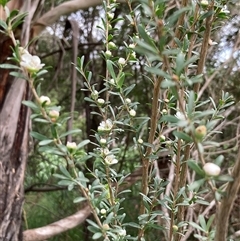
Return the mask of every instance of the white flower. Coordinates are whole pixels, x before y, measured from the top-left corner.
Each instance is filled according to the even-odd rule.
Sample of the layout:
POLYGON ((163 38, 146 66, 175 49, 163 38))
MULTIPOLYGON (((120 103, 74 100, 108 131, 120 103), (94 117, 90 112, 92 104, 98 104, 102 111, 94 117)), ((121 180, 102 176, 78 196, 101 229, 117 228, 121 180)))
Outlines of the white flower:
POLYGON ((114 17, 114 13, 107 13, 107 16, 109 20, 112 20, 114 17))
POLYGON ((47 105, 50 105, 51 103, 51 101, 49 97, 45 96, 41 96, 39 99, 41 104, 45 103, 43 104, 47 105))
POLYGON ((215 45, 219 44, 216 42, 214 42, 210 39, 209 38, 208 44, 212 46, 215 45))
POLYGON ((110 79, 109 82, 110 84, 115 85, 115 80, 114 79, 110 79))
POLYGON ((132 117, 136 116, 136 111, 133 109, 132 108, 129 112, 130 116, 132 116, 132 117))
POLYGON ((77 146, 76 142, 69 142, 68 140, 66 147, 67 145, 67 148, 71 150, 75 150, 77 147, 77 146))
POLYGON ((107 155, 104 159, 106 164, 108 165, 112 165, 118 163, 118 161, 113 154, 109 154, 111 155, 107 155))
POLYGON ((221 168, 217 165, 213 163, 210 162, 206 163, 203 167, 203 169, 208 176, 218 176, 220 174, 221 170, 221 168))
POLYGON ((98 127, 98 131, 110 131, 112 129, 113 125, 112 121, 109 119, 105 120, 107 121, 102 121, 98 127))
POLYGON ((102 148, 101 151, 101 155, 105 156, 104 157, 110 154, 110 152, 108 148, 102 148))
POLYGON ((139 137, 138 142, 139 144, 143 144, 143 140, 140 138, 139 137))
POLYGON ((125 65, 126 61, 124 58, 120 57, 118 61, 119 64, 121 65, 125 65))
POLYGON ((41 61, 39 57, 35 55, 34 56, 28 53, 26 53, 22 55, 21 56, 20 66, 21 66, 25 69, 30 73, 34 73, 39 71, 45 64, 41 64, 41 61))
POLYGON ((112 56, 112 52, 109 50, 108 49, 105 53, 105 54, 107 57, 111 57, 112 56))
POLYGON ((53 118, 58 118, 60 113, 58 112, 60 111, 54 110, 50 110, 49 112, 49 116, 53 118))
POLYGON ((127 98, 126 98, 125 102, 128 104, 132 103, 131 102, 131 99, 127 98))
POLYGON ((106 210, 106 209, 102 209, 101 208, 100 213, 104 215, 104 213, 105 215, 107 211, 106 210))
POLYGON ((184 114, 182 112, 178 111, 177 111, 175 115, 179 120, 186 120, 184 114))
POLYGON ((135 44, 129 44, 129 48, 133 48, 131 49, 135 48, 135 44))
POLYGON ((118 232, 119 236, 123 236, 121 237, 126 236, 126 230, 124 229, 120 229, 118 232))
POLYGON ((105 100, 101 98, 100 98, 97 100, 98 104, 103 105, 105 102, 105 100))

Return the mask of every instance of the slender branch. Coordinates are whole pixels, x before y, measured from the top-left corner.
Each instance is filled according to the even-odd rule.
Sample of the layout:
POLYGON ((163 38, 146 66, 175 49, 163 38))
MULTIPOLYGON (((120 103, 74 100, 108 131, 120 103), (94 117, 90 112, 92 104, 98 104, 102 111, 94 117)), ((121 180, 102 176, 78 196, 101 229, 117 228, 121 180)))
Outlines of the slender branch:
POLYGON ((240 186, 240 152, 239 150, 234 168, 233 169, 232 174, 233 182, 229 182, 227 187, 226 190, 225 194, 222 199, 221 204, 218 211, 216 221, 216 228, 215 241, 223 241, 227 240, 228 226, 228 222, 231 211, 236 197, 240 186))

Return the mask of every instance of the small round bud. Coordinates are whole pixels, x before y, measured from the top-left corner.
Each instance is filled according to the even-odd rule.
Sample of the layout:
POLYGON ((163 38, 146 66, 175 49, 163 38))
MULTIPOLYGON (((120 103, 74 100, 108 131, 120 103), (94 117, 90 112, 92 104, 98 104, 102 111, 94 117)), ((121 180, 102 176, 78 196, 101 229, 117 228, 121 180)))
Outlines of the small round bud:
POLYGON ((133 109, 132 109, 129 111, 129 115, 133 117, 136 116, 136 111, 133 109))
POLYGON ((131 102, 131 99, 127 98, 126 98, 125 102, 128 104, 132 103, 131 102))
POLYGON ((206 163, 203 167, 204 172, 205 170, 206 175, 211 176, 218 176, 220 174, 221 170, 221 168, 217 165, 213 163, 210 162, 206 163))
POLYGON ((201 0, 200 4, 204 7, 208 6, 209 4, 208 0, 201 0))
POLYGON ((173 225, 172 228, 174 232, 177 232, 178 230, 178 226, 177 225, 173 225))
POLYGON ((110 229, 109 225, 107 224, 103 224, 102 228, 106 231, 110 229))
POLYGON ((97 99, 97 101, 99 105, 103 105, 105 102, 105 100, 101 98, 97 99))
POLYGON ((160 135, 160 141, 165 141, 166 139, 167 138, 163 135, 160 135))
POLYGON ((120 57, 118 61, 119 64, 121 65, 125 65, 126 64, 126 60, 124 58, 120 57))
POLYGON ((112 56, 112 52, 109 50, 108 49, 105 53, 106 57, 111 57, 112 56))
POLYGON ((167 99, 164 99, 164 101, 165 103, 169 103, 169 99, 165 98, 167 99))
POLYGON ((50 110, 49 112, 49 116, 53 118, 58 118, 59 116, 59 111, 55 110, 50 110))
POLYGON ((198 126, 195 130, 195 136, 198 141, 200 141, 205 137, 207 133, 207 129, 205 125, 202 125, 198 126))
POLYGON ((165 115, 169 112, 165 109, 163 109, 162 112, 163 115, 165 115))
POLYGON ((69 150, 76 150, 77 149, 77 145, 76 142, 70 142, 68 141, 66 146, 68 149, 69 150))
POLYGON ((101 143, 99 144, 105 145, 107 142, 107 140, 103 138, 101 138, 99 142, 101 143))
POLYGON ((44 105, 50 105, 51 103, 51 101, 49 97, 45 96, 41 96, 39 99, 41 104, 44 105))
POLYGON ((118 231, 119 236, 123 237, 126 236, 126 230, 124 229, 122 229, 118 231))
POLYGON ((107 211, 105 210, 107 209, 101 209, 100 212, 102 215, 105 215, 107 211))
POLYGON ((110 49, 116 49, 116 46, 114 42, 109 42, 108 45, 110 49))
POLYGON ((98 92, 99 91, 95 90, 91 93, 91 98, 95 100, 98 98, 98 92))
POLYGON ((109 20, 112 20, 114 17, 114 13, 107 13, 107 16, 109 20))
POLYGON ((143 144, 143 140, 140 138, 139 137, 138 142, 139 144, 143 144))

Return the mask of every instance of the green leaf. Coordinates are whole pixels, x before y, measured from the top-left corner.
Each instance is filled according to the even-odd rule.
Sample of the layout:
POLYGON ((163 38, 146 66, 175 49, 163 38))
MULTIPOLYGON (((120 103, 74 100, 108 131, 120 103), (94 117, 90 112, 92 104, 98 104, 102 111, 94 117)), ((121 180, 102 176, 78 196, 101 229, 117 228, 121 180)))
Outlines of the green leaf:
POLYGON ((13 71, 12 72, 11 70, 10 75, 21 79, 27 79, 26 76, 19 72, 13 71))
POLYGON ((43 140, 39 142, 39 145, 42 146, 47 145, 53 142, 53 140, 47 139, 48 140, 43 140))
POLYGON ((199 179, 201 180, 197 180, 190 184, 189 186, 189 190, 194 191, 198 190, 204 183, 205 181, 205 179, 199 179))
POLYGON ((112 61, 108 60, 107 61, 107 68, 110 74, 113 79, 116 79, 116 75, 113 68, 114 63, 112 61))
POLYGON ((172 123, 176 123, 180 120, 176 117, 171 115, 165 115, 161 117, 160 122, 167 122, 172 123))
POLYGON ((39 110, 39 108, 34 102, 30 101, 22 101, 22 105, 23 104, 28 107, 34 110, 39 110))
POLYGON ((79 149, 88 144, 89 142, 90 144, 90 140, 85 140, 81 142, 80 142, 77 147, 77 149, 79 149))
POLYGON ((0 20, 0 26, 5 30, 7 30, 8 26, 7 25, 4 21, 0 20))
POLYGON ((64 175, 65 176, 71 179, 72 178, 70 174, 67 170, 63 165, 61 165, 59 166, 60 170, 64 175))
POLYGON ((207 232, 204 230, 204 229, 194 222, 189 222, 190 225, 195 228, 205 233, 207 232))
POLYGON ((188 116, 192 116, 193 112, 194 112, 195 102, 195 95, 194 91, 190 91, 189 94, 188 101, 187 110, 188 116))
POLYGON ((48 139, 49 138, 37 132, 32 131, 31 130, 30 135, 36 139, 41 141, 44 140, 48 139))
POLYGON ((216 179, 214 180, 225 182, 232 182, 234 180, 231 176, 227 175, 221 175, 213 178, 216 179))
POLYGON ((122 72, 120 76, 116 81, 117 82, 117 86, 118 88, 122 88, 125 78, 125 73, 122 72))
POLYGON ((157 48, 154 43, 153 41, 147 33, 146 33, 145 29, 146 28, 141 25, 139 25, 138 28, 139 33, 140 37, 142 37, 146 43, 156 50, 157 53, 157 48))
POLYGON ((93 240, 95 240, 100 238, 104 235, 100 232, 98 232, 94 233, 94 235, 92 237, 93 240))
POLYGON ((83 131, 79 129, 73 129, 75 130, 71 130, 60 135, 60 138, 70 135, 75 134, 81 133, 83 131))
POLYGON ((100 229, 98 225, 96 223, 89 219, 86 219, 87 222, 94 227, 98 229, 100 229))
POLYGON ((11 0, 0 0, 0 6, 1 4, 4 8, 6 5, 6 4, 11 0))
POLYGON ((78 197, 74 199, 73 202, 75 203, 79 203, 86 200, 86 198, 84 197, 78 197))
POLYGON ((0 68, 7 69, 19 69, 20 71, 20 68, 18 66, 10 64, 0 64, 0 68))
POLYGON ((203 215, 199 215, 199 222, 202 228, 207 232, 208 230, 207 229, 207 225, 203 215))
POLYGON ((197 163, 195 160, 191 159, 187 161, 188 166, 198 174, 203 177, 205 176, 205 174, 203 170, 201 168, 197 163))
POLYGON ((74 185, 74 183, 70 180, 64 179, 66 180, 62 180, 58 182, 58 185, 65 186, 74 185))
POLYGON ((177 131, 173 131, 173 135, 180 139, 182 139, 184 141, 188 142, 192 142, 192 138, 190 136, 183 132, 177 131))
POLYGON ((182 69, 183 71, 185 59, 185 54, 182 52, 181 52, 177 55, 176 62, 176 73, 179 77, 180 76, 182 69))

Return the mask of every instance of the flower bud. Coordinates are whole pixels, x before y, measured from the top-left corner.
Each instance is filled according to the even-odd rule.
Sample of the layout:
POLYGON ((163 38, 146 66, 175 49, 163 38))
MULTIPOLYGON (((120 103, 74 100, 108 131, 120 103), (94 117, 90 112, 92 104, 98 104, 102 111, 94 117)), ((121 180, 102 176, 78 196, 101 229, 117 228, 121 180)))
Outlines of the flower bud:
POLYGON ((165 141, 166 139, 167 138, 163 135, 160 135, 160 141, 165 141))
POLYGON ((105 100, 101 98, 100 97, 97 101, 100 106, 102 106, 105 102, 105 100))
POLYGON ((139 144, 143 144, 143 140, 140 138, 139 137, 138 142, 139 144))
POLYGON ((131 102, 131 99, 127 98, 126 98, 125 102, 128 104, 132 103, 131 102))
POLYGON ((200 141, 205 137, 207 133, 207 129, 205 125, 202 125, 198 126, 195 130, 195 136, 198 141, 200 141))
POLYGON ((107 16, 109 20, 112 20, 114 17, 114 13, 107 13, 107 16))
POLYGON ((126 64, 126 60, 124 58, 120 57, 118 61, 119 64, 121 65, 125 65, 126 64))
POLYGON ((123 237, 126 236, 126 230, 124 229, 122 229, 118 231, 119 236, 123 237))
POLYGON ((105 210, 107 209, 101 209, 100 212, 101 214, 105 215, 107 211, 105 210))
POLYGON ((105 53, 106 57, 111 57, 112 56, 112 52, 109 50, 108 49, 105 53))
POLYGON ((41 104, 44 105, 50 105, 51 103, 51 101, 49 97, 45 96, 41 96, 39 99, 41 104))
POLYGON ((55 110, 50 110, 49 112, 49 116, 53 118, 58 118, 59 116, 59 111, 55 110))
POLYGON ((173 225, 172 228, 174 232, 177 232, 178 230, 178 226, 177 225, 173 225))
POLYGON ((116 46, 114 42, 109 42, 108 45, 110 49, 116 49, 116 46))
POLYGON ((96 100, 98 97, 98 92, 99 91, 96 90, 92 91, 91 96, 92 99, 96 100))
POLYGON ((220 174, 221 170, 221 168, 217 165, 213 163, 210 162, 206 163, 203 167, 204 172, 205 170, 206 175, 211 176, 218 176, 220 174))
POLYGON ((201 0, 200 4, 204 7, 207 7, 209 4, 208 0, 201 0))
POLYGON ((105 145, 107 142, 107 140, 103 138, 102 139, 101 138, 99 142, 101 143, 99 144, 105 145))
POLYGON ((128 47, 132 49, 135 48, 135 44, 129 44, 129 46, 128 47))
POLYGON ((67 147, 69 151, 76 150, 77 149, 77 145, 76 142, 69 142, 68 140, 66 147, 67 147))
POLYGON ((108 224, 103 224, 102 226, 105 231, 109 230, 110 228, 108 224))
POLYGON ((132 109, 129 111, 129 115, 133 117, 136 116, 136 111, 133 109, 132 109))

